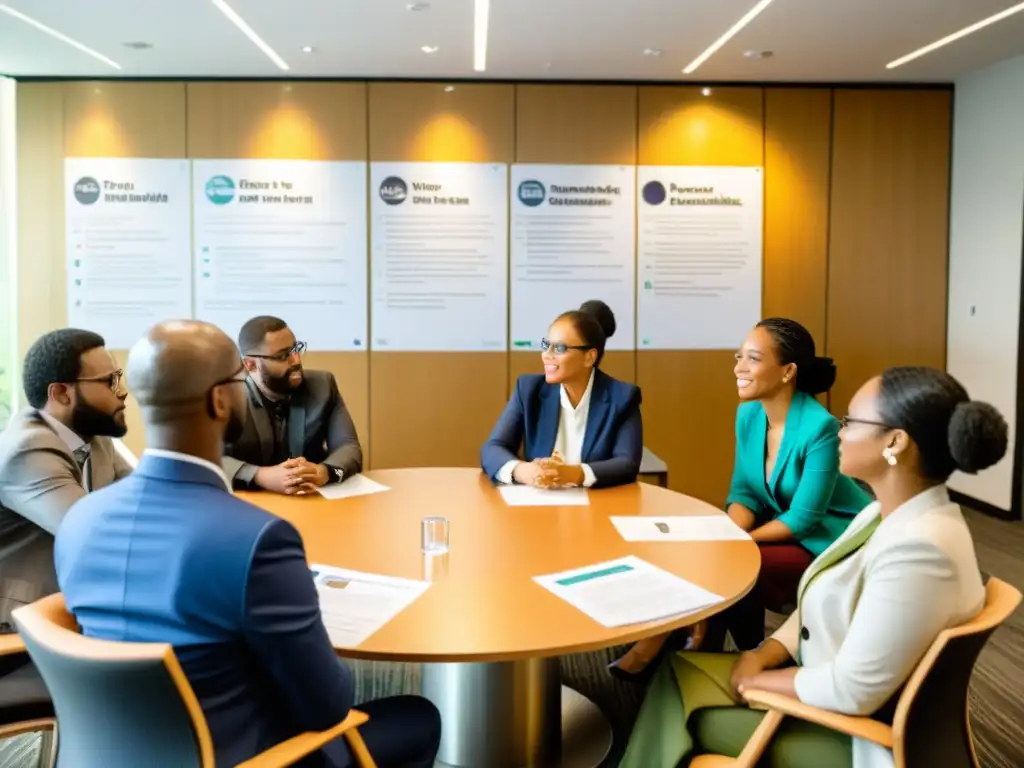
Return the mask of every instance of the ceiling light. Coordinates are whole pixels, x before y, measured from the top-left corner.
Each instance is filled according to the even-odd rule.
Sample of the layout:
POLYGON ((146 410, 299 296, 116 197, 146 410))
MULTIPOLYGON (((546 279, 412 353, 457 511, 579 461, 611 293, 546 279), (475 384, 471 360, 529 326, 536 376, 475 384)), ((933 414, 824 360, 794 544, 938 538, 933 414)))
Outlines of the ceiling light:
POLYGON ((1024 3, 1020 3, 962 29, 891 62, 886 65, 886 69, 893 69, 986 27, 1018 13, 1024 11, 1024 3))
POLYGON ((0 11, 33 27, 93 57, 118 70, 123 69, 120 65, 91 48, 36 20, 4 4, 0 4, 0 11))
POLYGON ((758 60, 770 58, 774 55, 773 51, 767 50, 749 50, 743 53, 745 58, 758 60))
POLYGON ((137 50, 146 50, 150 49, 154 46, 147 42, 137 41, 135 42, 125 42, 121 45, 130 49, 137 50))
POLYGON ((456 87, 453 85, 447 85, 449 86, 445 86, 444 91, 447 93, 451 93, 455 91, 456 87))
POLYGON ((431 46, 425 45, 421 47, 421 51, 427 54, 434 54, 439 50, 439 46, 431 46))
POLYGON ((313 53, 315 49, 313 48, 315 47, 307 45, 302 47, 302 52, 308 54, 313 53))
POLYGON ((701 54, 681 71, 685 74, 690 74, 694 71, 766 8, 773 0, 760 0, 754 7, 701 54))
POLYGON ((226 0, 211 0, 213 4, 219 10, 265 54, 269 57, 278 68, 285 71, 289 70, 289 66, 226 2, 226 0))
POLYGON ((406 5, 407 10, 413 12, 417 12, 425 10, 429 8, 429 4, 424 2, 416 2, 414 3, 410 3, 406 5))
POLYGON ((474 71, 482 72, 486 70, 487 46, 489 19, 490 0, 474 0, 474 71))
POLYGON ((706 97, 711 95, 712 93, 712 89, 707 87, 706 87, 701 90, 702 95, 706 97))
POLYGON ((660 57, 663 53, 661 49, 651 48, 645 48, 642 55, 656 57, 660 57))

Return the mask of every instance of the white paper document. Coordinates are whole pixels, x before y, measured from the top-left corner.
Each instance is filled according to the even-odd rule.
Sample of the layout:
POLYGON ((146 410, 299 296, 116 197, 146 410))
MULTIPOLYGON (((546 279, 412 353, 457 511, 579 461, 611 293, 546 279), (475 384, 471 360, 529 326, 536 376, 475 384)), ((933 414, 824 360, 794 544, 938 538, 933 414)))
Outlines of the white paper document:
POLYGON ((334 647, 352 648, 358 646, 413 602, 429 588, 430 582, 358 572, 335 567, 313 564, 310 568, 319 596, 322 619, 334 647))
POLYGON ((581 488, 559 489, 545 489, 527 485, 501 485, 499 491, 508 506, 589 506, 589 499, 586 489, 581 488))
POLYGON ((346 478, 340 483, 325 485, 318 489, 320 495, 327 499, 333 500, 378 493, 390 490, 387 486, 381 484, 361 474, 346 478))
POLYGON ((645 516, 611 517, 611 521, 625 541, 662 541, 669 542, 692 541, 747 540, 751 537, 724 514, 702 516, 679 516, 665 517, 645 516))
POLYGON ((536 582, 606 627, 614 627, 646 622, 694 612, 719 602, 724 599, 633 555, 556 574, 534 577, 536 582))

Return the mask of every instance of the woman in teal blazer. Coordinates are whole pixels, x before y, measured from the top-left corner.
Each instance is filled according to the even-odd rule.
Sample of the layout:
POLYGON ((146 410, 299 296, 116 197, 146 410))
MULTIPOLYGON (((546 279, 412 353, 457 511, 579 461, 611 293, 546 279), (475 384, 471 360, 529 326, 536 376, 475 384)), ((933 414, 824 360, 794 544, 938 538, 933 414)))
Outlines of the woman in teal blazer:
MULTIPOLYGON (((690 647, 721 651, 727 630, 741 651, 755 648, 764 638, 764 609, 780 612, 795 601, 799 580, 809 564, 841 535, 855 515, 872 500, 853 480, 839 473, 838 422, 813 396, 829 391, 837 375, 832 360, 816 356, 814 340, 805 327, 790 319, 773 318, 762 321, 753 329, 738 352, 734 369, 741 406, 737 410, 735 465, 726 507, 730 517, 758 543, 762 562, 757 583, 747 596, 694 632, 690 647)), ((662 637, 639 642, 610 668, 618 678, 645 682, 654 666, 651 662, 670 645, 662 637)))

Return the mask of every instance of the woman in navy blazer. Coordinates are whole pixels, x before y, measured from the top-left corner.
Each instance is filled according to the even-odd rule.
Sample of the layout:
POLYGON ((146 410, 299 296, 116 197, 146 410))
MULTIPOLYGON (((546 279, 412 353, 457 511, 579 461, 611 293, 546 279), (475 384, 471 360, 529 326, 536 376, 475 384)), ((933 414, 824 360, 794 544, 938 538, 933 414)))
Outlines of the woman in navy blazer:
POLYGON ((541 343, 544 373, 519 376, 513 395, 481 451, 482 469, 491 479, 501 483, 517 483, 545 487, 600 487, 632 483, 638 475, 643 449, 640 390, 637 386, 616 380, 598 370, 607 340, 616 329, 614 314, 603 301, 587 301, 577 310, 566 312, 554 321, 541 343))

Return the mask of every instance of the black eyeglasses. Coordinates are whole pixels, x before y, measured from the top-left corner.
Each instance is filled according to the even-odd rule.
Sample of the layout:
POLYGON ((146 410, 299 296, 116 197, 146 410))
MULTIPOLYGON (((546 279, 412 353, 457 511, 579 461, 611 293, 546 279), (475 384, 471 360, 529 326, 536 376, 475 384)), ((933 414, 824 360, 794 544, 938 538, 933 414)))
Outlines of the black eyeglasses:
POLYGON ((75 382, 91 382, 104 384, 110 388, 112 392, 117 393, 120 389, 120 384, 124 374, 123 370, 119 369, 111 373, 102 376, 90 377, 81 377, 75 380, 75 382))
POLYGON ((552 350, 556 355, 564 355, 570 350, 586 351, 592 349, 592 346, 582 345, 569 345, 562 343, 552 343, 546 338, 542 338, 540 344, 542 351, 552 350))
POLYGON ((845 428, 852 424, 860 424, 881 427, 887 429, 896 429, 890 425, 877 421, 854 418, 849 416, 844 416, 839 419, 841 428, 845 428))
POLYGON ((244 356, 252 358, 270 360, 278 362, 285 362, 293 355, 303 355, 307 347, 307 343, 303 341, 297 341, 293 346, 272 355, 265 355, 249 353, 245 353, 244 356))

